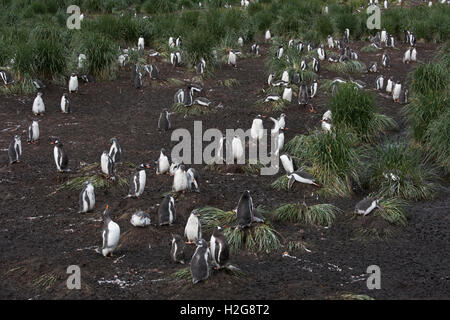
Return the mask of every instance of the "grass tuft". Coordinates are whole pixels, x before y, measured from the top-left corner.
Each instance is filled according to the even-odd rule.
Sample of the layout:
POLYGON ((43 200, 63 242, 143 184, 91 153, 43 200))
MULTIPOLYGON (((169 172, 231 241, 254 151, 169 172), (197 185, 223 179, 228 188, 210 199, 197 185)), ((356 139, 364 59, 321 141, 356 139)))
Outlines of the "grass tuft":
POLYGON ((286 204, 280 207, 275 211, 274 215, 276 218, 278 220, 297 223, 303 223, 312 225, 316 225, 327 226, 331 225, 335 218, 337 213, 341 212, 341 210, 335 206, 331 204, 318 204, 311 206, 306 206, 302 204, 296 203, 298 204, 286 204))

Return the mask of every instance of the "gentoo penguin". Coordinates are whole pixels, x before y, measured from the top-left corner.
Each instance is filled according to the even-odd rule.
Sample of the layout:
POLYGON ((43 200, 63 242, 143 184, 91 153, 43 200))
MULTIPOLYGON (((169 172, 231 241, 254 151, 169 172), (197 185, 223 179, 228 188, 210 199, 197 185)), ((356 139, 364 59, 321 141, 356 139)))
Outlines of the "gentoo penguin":
POLYGON ((403 42, 406 43, 404 44, 409 43, 410 32, 407 30, 403 30, 404 35, 403 42))
POLYGON ((384 86, 384 77, 383 75, 379 75, 376 80, 376 90, 382 90, 384 86))
POLYGON ((14 139, 10 144, 8 149, 9 163, 12 164, 18 162, 20 162, 20 158, 22 154, 21 137, 15 134, 14 139))
POLYGON ((325 51, 323 47, 323 44, 320 44, 319 49, 318 47, 317 52, 319 60, 325 60, 326 56, 325 51))
POLYGON ((410 59, 411 62, 417 62, 417 51, 415 47, 414 46, 411 50, 410 59))
POLYGON ((350 31, 347 27, 344 32, 344 40, 347 44, 349 43, 350 35, 350 31))
POLYGON ((280 151, 283 149, 284 145, 285 138, 284 137, 284 133, 287 128, 284 129, 280 128, 278 134, 277 144, 275 154, 276 155, 278 156, 280 151))
POLYGON ((133 212, 132 218, 131 216, 130 222, 133 226, 138 227, 145 227, 151 224, 151 218, 149 214, 142 211, 138 211, 134 213, 133 212))
POLYGON ((368 72, 376 73, 378 70, 377 66, 377 62, 371 62, 368 68, 368 72))
POLYGON ((309 93, 310 98, 316 97, 314 96, 317 94, 318 86, 317 80, 314 80, 310 87, 310 95, 309 93))
POLYGON ((116 248, 118 244, 120 236, 120 228, 118 224, 111 220, 109 211, 109 207, 107 204, 103 214, 103 218, 104 224, 102 230, 102 240, 103 238, 102 252, 103 256, 113 255, 113 252, 116 248))
POLYGON ((197 209, 194 209, 191 213, 186 224, 185 228, 184 235, 188 241, 185 243, 192 244, 196 241, 202 238, 202 234, 200 221, 198 217, 200 215, 197 209))
POLYGON ((167 130, 171 129, 171 124, 169 116, 170 116, 170 113, 169 113, 167 108, 165 108, 161 113, 158 122, 158 129, 161 130, 167 131, 167 130))
POLYGON ((264 134, 263 122, 262 117, 261 115, 257 115, 255 119, 253 120, 250 133, 252 139, 256 141, 258 141, 262 139, 264 134))
POLYGON ((243 39, 244 38, 240 37, 238 39, 238 46, 242 47, 244 43, 243 39))
POLYGON ((279 118, 278 119, 278 124, 279 128, 284 129, 285 127, 285 117, 286 117, 285 113, 281 113, 279 118))
POLYGON ((249 227, 250 226, 252 221, 253 221, 253 201, 249 190, 245 190, 241 196, 237 206, 236 213, 236 214, 238 225, 241 228, 249 227))
MULTIPOLYGON (((197 105, 209 107, 210 106, 212 102, 208 99, 204 97, 198 97, 194 99, 192 103, 193 105, 197 105)), ((190 94, 192 97, 192 90, 190 94)))
POLYGON ((281 80, 287 83, 289 82, 289 73, 286 69, 282 74, 281 80))
POLYGON ((134 85, 136 89, 138 89, 142 88, 143 83, 142 80, 142 73, 139 71, 138 71, 135 76, 134 81, 134 85))
POLYGON ((387 40, 387 34, 386 29, 383 28, 381 32, 380 41, 380 42, 385 44, 386 46, 387 40))
POLYGON ((32 83, 36 88, 36 89, 40 90, 44 88, 46 88, 45 84, 41 81, 38 79, 34 79, 33 78, 32 83))
POLYGON ((185 256, 184 254, 185 244, 181 236, 177 234, 172 234, 171 243, 171 248, 170 255, 173 262, 178 262, 182 264, 184 264, 185 256))
POLYGON ((173 162, 170 166, 169 170, 169 174, 170 176, 174 176, 174 175, 176 171, 177 169, 178 171, 179 164, 175 162, 173 162))
POLYGON ((148 65, 144 65, 144 69, 149 75, 150 79, 156 80, 157 78, 158 80, 159 70, 155 64, 150 64, 148 65))
POLYGON ((169 42, 168 40, 169 46, 170 48, 174 48, 175 47, 175 43, 173 37, 169 37, 169 42))
POLYGON ((69 93, 76 92, 78 92, 78 78, 76 74, 74 73, 72 73, 69 80, 69 93))
POLYGON ((238 161, 244 157, 244 149, 243 144, 240 138, 236 135, 235 135, 232 140, 231 146, 232 152, 233 161, 235 160, 239 160, 238 161))
POLYGON ((186 94, 184 89, 178 89, 174 96, 174 102, 175 104, 179 103, 183 103, 185 102, 185 98, 186 94))
POLYGON ((114 162, 109 155, 108 151, 104 150, 101 157, 101 169, 103 174, 106 175, 107 178, 111 178, 113 180, 115 179, 114 174, 114 162))
POLYGON ((32 108, 32 111, 34 115, 41 115, 45 113, 45 106, 42 97, 42 93, 38 91, 37 95, 34 100, 32 108))
POLYGON ((177 60, 177 65, 181 65, 182 63, 182 57, 180 52, 178 50, 175 54, 177 59, 176 62, 177 60))
POLYGON ((292 158, 288 155, 287 154, 283 154, 280 158, 281 162, 286 173, 288 175, 292 174, 294 171, 294 166, 292 158))
POLYGON ((393 77, 390 77, 387 81, 386 88, 386 92, 390 94, 392 93, 394 83, 393 82, 393 77))
POLYGON ((252 44, 250 51, 250 53, 255 54, 253 55, 258 55, 259 53, 259 45, 257 43, 253 43, 255 44, 252 44))
POLYGON ((236 55, 234 51, 232 50, 230 50, 228 56, 228 65, 233 65, 231 66, 236 67, 236 55))
POLYGON ((144 191, 146 183, 146 173, 145 169, 151 167, 147 164, 141 164, 135 169, 138 171, 134 173, 130 179, 130 187, 128 195, 124 198, 136 197, 136 198, 142 195, 144 191))
POLYGON ((302 60, 301 61, 300 67, 302 71, 306 70, 308 68, 307 65, 306 61, 304 59, 302 60))
POLYGON ((170 61, 173 67, 176 67, 178 64, 178 60, 177 55, 173 52, 171 52, 170 55, 170 61))
POLYGON ((13 79, 11 74, 6 70, 0 70, 0 77, 3 81, 5 85, 7 85, 14 82, 14 79, 13 79))
POLYGON ((300 74, 299 72, 295 72, 293 78, 292 82, 297 85, 300 83, 301 79, 300 74))
POLYGON ((198 74, 202 74, 204 73, 205 65, 204 63, 200 62, 198 64, 197 62, 196 69, 196 73, 198 74))
POLYGON ((78 56, 78 68, 81 69, 84 67, 84 62, 85 62, 87 58, 85 54, 81 53, 78 56))
POLYGON ((411 46, 415 46, 416 44, 416 38, 413 32, 412 31, 409 35, 409 42, 411 46))
POLYGON ((321 122, 321 126, 322 130, 327 131, 325 132, 330 132, 332 127, 332 124, 330 119, 324 119, 320 120, 321 122))
POLYGON ((334 48, 334 44, 333 37, 330 35, 329 34, 327 38, 328 48, 330 49, 334 48))
POLYGON ((350 50, 350 59, 354 60, 358 60, 359 58, 359 57, 356 51, 355 51, 351 49, 350 50))
POLYGON ((332 114, 331 110, 328 110, 323 114, 322 119, 323 120, 328 120, 332 121, 332 114))
POLYGON ((166 195, 166 196, 163 200, 158 209, 158 217, 159 221, 158 221, 160 226, 165 225, 172 225, 175 221, 175 202, 173 196, 169 195, 166 195))
POLYGON ((214 263, 217 268, 223 268, 228 261, 229 257, 229 246, 226 238, 224 235, 220 226, 217 226, 214 230, 211 236, 210 241, 210 251, 212 259, 214 263))
POLYGON ((173 192, 178 192, 187 190, 189 187, 188 182, 188 178, 187 173, 186 173, 184 164, 180 164, 177 170, 175 171, 174 176, 173 184, 172 188, 173 192))
POLYGON ((39 138, 40 133, 39 128, 38 120, 34 119, 31 124, 28 128, 28 140, 27 138, 28 143, 36 143, 39 138))
POLYGON ((393 48, 395 48, 395 39, 393 35, 389 35, 388 42, 388 46, 389 46, 393 48))
POLYGON ((51 144, 54 144, 54 158, 58 173, 59 172, 69 172, 70 170, 68 167, 68 158, 67 154, 63 148, 63 143, 58 140, 53 141, 55 142, 51 142, 51 144))
POLYGON ((64 113, 69 113, 71 112, 71 108, 67 93, 64 93, 61 99, 60 108, 61 106, 61 112, 64 113))
POLYGON ((301 169, 300 169, 286 176, 289 178, 288 187, 290 189, 295 181, 297 181, 306 184, 311 184, 317 186, 319 186, 316 182, 315 178, 312 175, 305 171, 301 169))
POLYGON ((110 139, 111 145, 109 152, 109 155, 112 160, 115 164, 117 163, 121 163, 122 159, 122 151, 117 139, 113 137, 113 138, 110 139))
POLYGON ((80 208, 78 213, 86 213, 94 209, 95 203, 95 193, 93 184, 89 180, 84 183, 84 186, 79 196, 79 206, 80 208))
POLYGON ((383 67, 388 68, 390 67, 390 59, 386 52, 387 51, 385 51, 382 56, 382 63, 383 67))
POLYGON ((276 52, 275 56, 277 56, 275 57, 279 59, 283 56, 284 48, 282 45, 280 45, 276 52))
POLYGON ((195 190, 193 191, 199 192, 199 184, 200 180, 198 172, 193 168, 189 168, 186 172, 187 173, 188 181, 188 185, 190 190, 195 190))
POLYGON ((208 245, 206 241, 202 239, 196 241, 197 248, 196 249, 190 263, 190 269, 192 277, 193 283, 194 285, 200 281, 208 279, 210 274, 209 255, 210 255, 208 245))
POLYGON ((402 62, 406 64, 410 62, 411 58, 411 48, 408 48, 405 52, 403 56, 402 62))
POLYGON ((308 89, 306 84, 302 82, 300 86, 299 87, 298 100, 298 104, 304 106, 308 104, 309 97, 308 96, 308 89))
POLYGON ((384 0, 384 8, 387 9, 388 9, 388 0, 384 0))
POLYGON ((141 36, 143 35, 141 35, 138 40, 138 50, 144 50, 144 38, 141 36))
POLYGON ((400 97, 401 89, 402 85, 401 84, 398 80, 394 86, 392 96, 393 94, 393 100, 394 102, 398 102, 400 101, 400 97))
POLYGON ((81 75, 81 80, 86 83, 90 83, 95 82, 95 78, 92 75, 88 73, 89 74, 85 74, 81 75))
POLYGON ((402 91, 400 95, 400 102, 401 104, 405 104, 408 103, 408 89, 406 88, 403 90, 402 91))
POLYGON ((302 41, 299 41, 296 46, 296 48, 299 52, 303 51, 304 46, 302 41))
POLYGON ((285 87, 283 92, 282 99, 286 101, 291 102, 292 100, 292 88, 288 85, 289 86, 285 87))
POLYGON ((120 56, 119 54, 118 60, 118 64, 122 67, 124 67, 127 59, 128 57, 128 55, 126 54, 121 54, 120 56))
POLYGON ((319 60, 318 60, 314 57, 313 56, 313 60, 312 67, 313 71, 317 73, 320 71, 320 64, 319 60))
POLYGON ((167 172, 169 172, 170 166, 169 160, 166 154, 166 152, 165 148, 160 149, 160 153, 159 158, 155 161, 156 167, 156 174, 158 175, 163 174, 167 172))
POLYGON ((266 31, 265 36, 265 40, 268 41, 271 39, 271 33, 269 29, 267 30, 266 31))
POLYGON ((180 36, 178 36, 175 42, 175 44, 177 47, 181 47, 182 45, 182 37, 180 36))
POLYGON ((383 198, 381 197, 369 197, 362 200, 356 204, 355 209, 355 213, 359 214, 364 216, 368 214, 378 207, 379 209, 379 201, 383 198))

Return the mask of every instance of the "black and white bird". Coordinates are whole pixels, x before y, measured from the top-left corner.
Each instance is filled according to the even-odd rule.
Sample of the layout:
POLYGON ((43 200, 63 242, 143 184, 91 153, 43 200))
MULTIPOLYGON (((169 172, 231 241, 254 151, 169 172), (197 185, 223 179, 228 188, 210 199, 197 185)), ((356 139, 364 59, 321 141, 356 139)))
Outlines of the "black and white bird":
POLYGON ((177 55, 173 52, 171 52, 170 55, 170 61, 173 67, 174 67, 178 66, 179 62, 178 64, 178 59, 177 55))
POLYGON ((262 116, 258 114, 253 120, 252 125, 250 131, 250 136, 255 142, 259 141, 263 138, 264 134, 264 130, 262 116))
POLYGON ((32 111, 34 115, 41 115, 45 113, 45 105, 42 98, 42 93, 40 92, 38 92, 33 102, 32 111))
POLYGON ((139 51, 143 51, 144 49, 144 44, 145 42, 143 36, 141 35, 138 40, 138 49, 139 51))
POLYGON ((166 195, 159 207, 158 210, 158 222, 160 226, 167 225, 172 225, 175 221, 175 204, 174 197, 170 195, 166 195))
POLYGON ((228 56, 228 65, 233 65, 231 66, 236 67, 236 62, 237 58, 236 53, 232 50, 230 50, 228 56))
MULTIPOLYGON (((178 89, 174 96, 174 103, 176 104, 181 103, 185 103, 185 98, 188 94, 186 93, 184 89, 178 89)), ((165 108, 164 110, 166 110, 165 108)))
POLYGON ((370 64, 368 68, 368 72, 376 73, 378 70, 377 62, 370 62, 370 64))
POLYGON ((318 60, 314 57, 313 56, 313 60, 312 67, 313 71, 317 73, 320 71, 320 64, 319 60, 318 60))
POLYGON ((350 31, 347 27, 344 32, 344 41, 348 44, 350 40, 350 31))
POLYGON ((70 77, 68 86, 69 92, 69 93, 78 92, 78 78, 76 74, 74 73, 72 73, 70 77))
POLYGON ((308 67, 306 62, 304 59, 302 60, 301 61, 300 67, 302 71, 306 70, 308 67))
POLYGON ((281 58, 283 55, 284 51, 284 47, 281 45, 280 45, 277 50, 275 54, 275 57, 279 59, 281 59, 281 58))
POLYGON ((311 185, 320 186, 316 183, 316 179, 309 173, 301 168, 300 169, 288 175, 287 175, 289 179, 288 184, 288 189, 290 189, 294 183, 296 181, 305 184, 313 184, 311 185))
POLYGON ((142 80, 142 74, 139 70, 135 75, 134 80, 134 86, 137 90, 138 89, 142 88, 143 83, 142 80))
POLYGON ((34 119, 31 124, 28 128, 27 134, 28 132, 28 137, 27 142, 30 143, 36 143, 38 140, 40 135, 39 124, 37 119, 34 119))
POLYGON ((110 139, 111 146, 109 151, 109 155, 112 160, 115 164, 121 163, 122 161, 122 150, 119 144, 117 139, 113 137, 113 138, 110 139))
POLYGON ((185 168, 184 164, 180 164, 174 174, 174 178, 172 188, 173 192, 179 192, 183 191, 183 192, 189 189, 188 176, 185 170, 185 168))
POLYGON ((54 144, 54 158, 58 173, 59 172, 68 172, 72 171, 68 168, 68 157, 63 147, 63 143, 57 139, 57 140, 51 143, 54 144))
POLYGON ((403 56, 403 60, 402 58, 403 63, 408 64, 411 60, 411 48, 408 48, 405 52, 403 56))
POLYGON ((167 108, 165 108, 161 113, 158 122, 158 129, 161 130, 167 131, 167 130, 171 129, 171 125, 170 118, 171 112, 170 114, 167 108))
POLYGON ((10 144, 8 150, 9 163, 11 164, 20 162, 20 159, 22 155, 22 149, 21 140, 20 136, 16 135, 15 135, 13 140, 10 144))
POLYGON ((376 90, 382 90, 384 86, 384 77, 383 75, 379 75, 376 80, 376 90))
POLYGON ((101 168, 102 172, 108 179, 115 180, 115 175, 114 171, 115 167, 114 162, 110 156, 109 155, 108 151, 104 150, 101 156, 101 168))
POLYGON ((189 168, 186 172, 188 180, 188 185, 190 190, 195 190, 193 191, 199 192, 200 191, 199 186, 200 178, 198 172, 193 168, 189 168))
POLYGON ((417 62, 417 52, 416 47, 412 47, 410 57, 410 61, 413 62, 417 62))
POLYGON ((290 102, 292 101, 292 89, 289 85, 285 87, 283 91, 282 98, 284 100, 290 102))
POLYGON ((167 157, 165 148, 160 149, 160 153, 159 158, 155 161, 156 167, 156 174, 159 175, 164 174, 169 172, 170 167, 170 163, 168 157, 167 157))
POLYGON ((35 86, 37 90, 40 90, 46 88, 46 87, 43 82, 38 79, 33 79, 32 82, 34 86, 35 86))
POLYGON ((326 59, 326 56, 325 51, 323 47, 323 44, 321 43, 317 50, 318 58, 322 61, 326 59))
POLYGON ((78 213, 86 213, 93 210, 93 209, 95 205, 95 189, 91 181, 89 180, 84 183, 84 186, 79 196, 79 208, 80 208, 78 213))
POLYGON ((392 93, 394 84, 392 75, 387 81, 386 88, 386 92, 390 94, 392 93))
POLYGON ((199 239, 196 243, 197 247, 191 260, 190 264, 190 268, 193 284, 195 284, 200 281, 208 279, 210 275, 210 266, 209 262, 210 258, 210 252, 208 247, 208 243, 203 239, 199 239))
POLYGON ((150 79, 154 80, 158 79, 159 74, 159 70, 155 64, 146 64, 148 65, 144 65, 144 69, 149 75, 150 79))
POLYGON ((63 113, 69 113, 71 112, 71 108, 70 101, 69 101, 67 93, 64 93, 62 97, 61 98, 60 106, 62 114, 63 113))
POLYGON ((226 238, 224 235, 220 226, 217 226, 214 230, 211 236, 210 241, 210 251, 212 260, 216 268, 221 268, 225 267, 228 261, 229 257, 229 246, 226 238))
POLYGON ((181 47, 182 45, 182 37, 180 36, 178 36, 175 42, 175 44, 177 47, 181 47))
POLYGON ((259 45, 257 43, 253 43, 251 47, 250 52, 251 54, 258 55, 259 53, 259 45))
POLYGON ((133 226, 138 227, 145 227, 151 224, 151 218, 149 214, 143 211, 138 211, 134 213, 133 212, 132 218, 131 216, 130 222, 133 226))
POLYGON ((184 236, 186 237, 187 241, 186 243, 191 244, 195 243, 198 240, 202 238, 202 234, 201 225, 199 218, 200 215, 198 210, 194 209, 191 213, 189 217, 185 227, 184 236))
POLYGON ((355 207, 355 213, 359 214, 364 216, 370 213, 376 208, 380 208, 380 207, 379 203, 382 198, 383 197, 368 197, 358 202, 355 207))
POLYGON ((263 101, 264 103, 273 101, 277 101, 283 98, 279 95, 274 93, 275 94, 269 94, 265 97, 263 101))
POLYGON ((109 209, 109 205, 107 205, 103 213, 103 221, 104 223, 102 229, 102 238, 103 242, 102 247, 102 253, 105 257, 109 255, 112 256, 119 242, 120 236, 120 228, 118 224, 111 219, 109 209))
POLYGON ((280 156, 280 160, 284 169, 285 170, 287 175, 289 175, 293 173, 294 171, 294 164, 292 159, 289 155, 285 154, 284 154, 280 156))
POLYGON ((329 119, 324 119, 320 120, 321 123, 321 127, 323 131, 330 132, 332 128, 332 121, 329 119))
POLYGON ((15 82, 11 74, 6 70, 0 70, 0 77, 3 81, 5 85, 7 85, 15 82))
POLYGON ((392 95, 393 99, 394 102, 396 103, 400 102, 400 97, 402 86, 400 82, 401 81, 397 81, 394 86, 393 89, 392 95))
POLYGON ((382 56, 382 63, 383 67, 388 68, 390 67, 390 59, 388 55, 385 50, 382 56))
POLYGON ((130 186, 128 194, 124 199, 132 197, 136 198, 140 197, 143 193, 145 188, 146 182, 146 173, 145 169, 151 167, 147 164, 141 164, 136 168, 136 172, 131 176, 130 181, 130 186))
POLYGON ((317 80, 313 80, 313 82, 310 87, 309 90, 309 96, 310 98, 314 98, 316 96, 318 88, 318 85, 317 80))
POLYGON ((177 262, 183 264, 185 263, 185 253, 184 255, 185 244, 181 236, 177 234, 172 234, 171 243, 171 248, 170 255, 173 262, 177 262))
POLYGON ((206 68, 206 62, 204 58, 200 58, 200 61, 197 63, 196 68, 196 72, 199 74, 203 74, 206 68))
POLYGON ((299 87, 298 100, 298 104, 304 106, 305 106, 308 104, 309 98, 307 85, 303 82, 302 82, 299 87))
POLYGON ((269 29, 267 31, 266 29, 265 36, 265 40, 268 41, 271 39, 271 33, 269 29))
POLYGON ((327 40, 328 47, 329 49, 333 49, 334 47, 334 41, 332 36, 330 35, 328 35, 327 40))
POLYGON ((238 225, 241 228, 249 227, 251 224, 253 220, 253 201, 249 190, 245 190, 241 196, 237 206, 236 213, 236 214, 238 225))
POLYGON ((232 154, 233 161, 237 159, 238 163, 243 161, 244 157, 244 148, 243 143, 239 136, 235 135, 232 140, 231 144, 232 154))

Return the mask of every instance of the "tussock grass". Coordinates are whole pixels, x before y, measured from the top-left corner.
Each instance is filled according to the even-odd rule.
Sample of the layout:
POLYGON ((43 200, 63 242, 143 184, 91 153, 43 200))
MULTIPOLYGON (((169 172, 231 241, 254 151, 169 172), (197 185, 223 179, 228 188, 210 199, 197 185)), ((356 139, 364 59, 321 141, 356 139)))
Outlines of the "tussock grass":
POLYGON ((186 106, 182 103, 176 103, 178 104, 174 104, 171 108, 171 112, 174 112, 187 115, 198 115, 212 113, 217 111, 214 107, 210 106, 209 107, 198 105, 186 106))
POLYGON ((181 80, 174 78, 168 78, 167 81, 170 85, 175 86, 184 86, 184 84, 185 84, 183 80, 181 80))
POLYGON ((230 226, 236 224, 236 214, 231 211, 224 211, 220 209, 212 207, 204 207, 199 210, 200 216, 199 218, 202 226, 205 230, 211 230, 218 226, 223 226, 225 225, 230 226))
POLYGON ((189 267, 185 267, 173 273, 172 272, 172 277, 177 280, 181 280, 192 281, 192 276, 189 267))
POLYGON ((376 48, 373 46, 369 44, 370 45, 367 45, 363 47, 362 47, 360 51, 366 53, 371 53, 381 51, 381 50, 376 48))
POLYGON ((285 109, 289 103, 289 102, 282 99, 276 100, 278 101, 273 101, 263 102, 263 99, 261 99, 257 101, 256 100, 255 107, 261 110, 266 113, 276 112, 280 112, 284 110, 286 110, 285 109))
POLYGON ((286 175, 282 175, 284 176, 281 176, 271 184, 271 187, 276 190, 283 190, 288 191, 288 185, 289 179, 286 175))
POLYGON ((436 191, 436 186, 434 182, 438 177, 435 170, 425 161, 421 157, 420 151, 405 144, 400 142, 395 143, 389 142, 383 145, 375 147, 372 153, 373 155, 369 161, 368 171, 370 176, 370 184, 374 189, 378 189, 379 193, 387 197, 397 197, 409 200, 418 201, 432 198, 436 191))
POLYGON ((341 295, 341 297, 345 300, 375 300, 375 299, 367 295, 361 294, 346 293, 341 295))
POLYGON ((47 291, 53 287, 57 280, 57 275, 56 275, 52 273, 46 273, 48 274, 44 274, 38 278, 34 280, 32 284, 33 286, 34 287, 42 290, 42 289, 47 291))
POLYGON ((344 74, 356 74, 363 73, 367 71, 367 67, 363 62, 356 60, 350 60, 344 62, 330 63, 324 66, 326 70, 344 74))
POLYGON ((444 113, 437 119, 430 123, 425 134, 425 139, 427 143, 429 148, 436 159, 438 164, 448 173, 450 172, 450 145, 449 141, 450 133, 450 108, 447 108, 447 111, 444 113))
POLYGON ((448 78, 449 80, 448 72, 441 64, 437 63, 428 63, 419 65, 413 74, 413 79, 410 86, 412 91, 418 94, 426 95, 432 93, 436 93, 441 92, 448 87, 448 78))
POLYGON ((303 223, 312 225, 316 225, 327 226, 331 225, 335 218, 337 213, 341 212, 341 210, 335 206, 331 204, 318 204, 311 206, 306 206, 303 204, 295 203, 297 204, 286 204, 280 207, 275 211, 274 215, 277 220, 298 223, 303 223))
POLYGON ((405 210, 407 203, 403 200, 399 198, 388 198, 380 201, 381 208, 376 211, 376 214, 380 215, 384 219, 390 223, 405 226, 407 221, 405 210))
POLYGON ((240 83, 237 79, 233 78, 228 78, 230 79, 226 79, 223 81, 219 80, 219 85, 224 86, 228 88, 231 88, 236 87, 240 85, 240 83))

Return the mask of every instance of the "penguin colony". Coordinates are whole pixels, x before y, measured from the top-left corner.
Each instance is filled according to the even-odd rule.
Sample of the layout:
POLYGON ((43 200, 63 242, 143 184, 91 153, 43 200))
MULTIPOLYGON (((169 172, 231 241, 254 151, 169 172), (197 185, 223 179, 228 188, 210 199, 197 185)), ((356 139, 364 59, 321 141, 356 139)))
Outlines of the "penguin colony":
MULTIPOLYGON (((227 266, 230 255, 227 240, 223 233, 223 227, 217 227, 213 230, 209 243, 204 240, 198 210, 194 209, 190 214, 186 222, 183 236, 176 234, 170 234, 170 257, 173 262, 186 264, 185 250, 186 244, 193 244, 197 247, 190 261, 190 268, 194 284, 209 277, 212 267, 219 269, 227 266)), ((343 39, 337 40, 329 35, 325 44, 321 43, 316 47, 314 43, 306 43, 301 40, 289 39, 288 48, 295 48, 298 52, 309 51, 314 52, 311 60, 301 60, 301 70, 312 69, 316 74, 320 72, 321 62, 339 63, 359 59, 358 53, 350 47, 351 40, 350 29, 344 29, 343 39), (332 56, 333 50, 339 50, 338 54, 332 56)), ((387 48, 396 48, 394 37, 383 30, 372 37, 370 45, 380 50, 386 47, 378 64, 375 60, 369 66, 367 72, 378 73, 374 89, 386 92, 396 102, 407 103, 408 89, 392 76, 381 74, 381 71, 389 71, 391 61, 387 48)), ((299 73, 291 74, 284 70, 279 81, 275 79, 275 74, 270 74, 267 80, 268 87, 283 87, 282 95, 268 94, 262 101, 266 103, 282 100, 291 103, 294 96, 291 84, 298 87, 297 102, 300 107, 308 106, 310 112, 316 112, 311 101, 318 95, 318 81, 304 82, 299 73)), ((188 168, 182 163, 170 163, 167 150, 163 148, 154 164, 156 175, 170 174, 173 178, 172 193, 191 191, 200 192, 200 176, 194 168, 188 168)), ((277 119, 269 117, 273 124, 271 134, 278 133, 278 139, 275 153, 279 158, 288 178, 289 190, 296 182, 315 186, 319 186, 315 178, 302 168, 295 168, 293 160, 288 154, 281 154, 284 142, 286 114, 282 113, 277 119)), ((112 256, 120 241, 120 226, 110 218, 112 210, 107 204, 103 212, 102 243, 101 252, 103 256, 112 256)), ((238 228, 248 228, 254 223, 264 222, 264 217, 254 208, 253 201, 249 190, 244 190, 234 211, 236 215, 238 228)), ((122 150, 116 138, 111 138, 109 151, 104 150, 100 158, 100 168, 106 179, 115 180, 116 164, 122 163, 122 150)), ((193 84, 189 84, 184 88, 179 89, 174 96, 174 102, 189 107, 194 105, 211 106, 211 101, 198 95, 203 92, 203 88, 193 84)), ((129 191, 124 199, 142 197, 147 180, 146 169, 152 168, 150 164, 142 163, 136 168, 136 172, 130 177, 129 191)), ((61 113, 69 113, 73 111, 69 96, 79 92, 79 79, 89 83, 94 81, 92 75, 71 73, 68 84, 68 93, 64 93, 60 102, 61 113)), ((163 199, 157 211, 158 226, 163 227, 177 223, 174 194, 169 194, 163 199)), ((79 196, 79 213, 83 214, 94 211, 96 203, 94 185, 89 179, 84 184, 79 196)), ((151 80, 159 79, 159 68, 154 64, 132 66, 132 82, 135 88, 139 89, 143 88, 143 78, 146 73, 151 80)), ((52 143, 54 147, 54 159, 57 172, 70 173, 69 160, 62 141, 55 139, 52 143)), ((418 55, 414 33, 404 29, 403 44, 409 47, 404 52, 402 62, 406 64, 417 62, 418 55)), ((168 44, 171 49, 169 62, 175 68, 183 65, 182 37, 169 37, 168 44)), ((33 102, 32 113, 36 116, 43 116, 46 111, 42 90, 47 87, 38 79, 33 79, 32 83, 39 90, 33 102)), ((358 202, 355 207, 355 213, 364 216, 379 208, 381 197, 371 197, 358 202)), ((21 138, 16 134, 8 149, 9 162, 12 165, 20 162, 22 154, 21 138)), ((147 212, 137 211, 131 215, 130 223, 136 227, 145 227, 151 225, 151 217, 147 212)), ((263 115, 257 115, 251 126, 251 136, 258 141, 263 138, 263 115)), ((38 142, 40 135, 38 119, 34 119, 27 130, 27 142, 34 144, 38 142)), ((158 129, 163 132, 172 129, 169 110, 164 108, 158 120, 158 129)), ((238 159, 244 155, 244 145, 236 135, 231 143, 233 158, 238 159)), ((230 48, 226 63, 233 68, 237 68, 240 50, 230 48)), ((320 122, 323 130, 330 131, 332 127, 332 115, 330 109, 323 114, 320 122)), ((334 93, 340 83, 353 82, 359 90, 365 88, 367 84, 357 81, 334 78, 332 87, 334 93)), ((123 49, 118 58, 119 65, 123 67, 129 60, 129 52, 136 49, 123 49)), ((8 70, 0 70, 0 76, 5 85, 15 82, 8 70)), ((204 74, 208 67, 205 59, 200 58, 195 68, 198 74, 204 74)), ((279 45, 275 53, 276 59, 286 59, 285 46, 279 45)), ((81 52, 78 56, 78 68, 82 69, 89 58, 81 52)), ((145 49, 144 37, 140 36, 137 45, 137 49, 142 55, 145 49)), ((249 49, 250 54, 258 55, 260 47, 254 42, 249 49)), ((269 43, 272 38, 271 30, 266 30, 264 40, 269 43)), ((240 36, 237 40, 237 47, 244 47, 244 39, 240 36)), ((150 49, 149 58, 159 56, 158 52, 150 49)), ((241 6, 245 7, 249 6, 249 1, 241 1, 241 6)), ((389 6, 385 0, 384 7, 389 6)))

